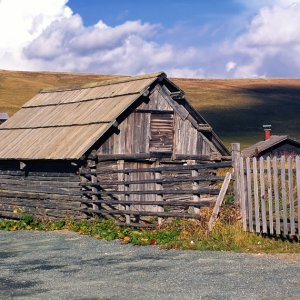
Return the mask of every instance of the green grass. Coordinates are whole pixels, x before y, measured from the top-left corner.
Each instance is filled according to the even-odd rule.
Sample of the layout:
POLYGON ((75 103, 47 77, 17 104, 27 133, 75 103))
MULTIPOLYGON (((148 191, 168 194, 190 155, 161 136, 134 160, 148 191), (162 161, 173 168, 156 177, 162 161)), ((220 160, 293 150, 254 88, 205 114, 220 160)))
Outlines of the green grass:
POLYGON ((227 208, 222 211, 221 217, 216 224, 212 232, 207 231, 207 221, 204 215, 203 222, 176 219, 166 224, 160 229, 143 229, 141 230, 117 226, 112 220, 99 219, 91 221, 76 221, 69 219, 53 221, 40 221, 25 213, 20 221, 0 219, 0 230, 41 230, 45 231, 62 230, 68 230, 76 232, 83 235, 89 235, 96 239, 115 240, 117 239, 124 243, 131 243, 135 245, 159 245, 163 249, 180 249, 201 250, 224 251, 229 251, 249 253, 300 253, 299 243, 273 238, 268 238, 252 233, 244 232, 239 221, 237 219, 237 214, 234 208, 227 208))

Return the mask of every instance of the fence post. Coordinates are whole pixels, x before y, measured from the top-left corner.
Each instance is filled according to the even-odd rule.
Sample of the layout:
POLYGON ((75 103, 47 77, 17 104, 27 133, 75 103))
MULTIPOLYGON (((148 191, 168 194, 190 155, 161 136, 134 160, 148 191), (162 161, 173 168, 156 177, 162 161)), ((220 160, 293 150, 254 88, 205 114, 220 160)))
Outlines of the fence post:
MULTIPOLYGON (((94 184, 98 182, 97 174, 92 174, 92 171, 96 172, 97 166, 97 160, 88 160, 88 166, 90 170, 91 174, 91 183, 94 184)), ((93 194, 92 197, 93 202, 92 206, 93 211, 95 211, 99 210, 99 208, 98 203, 94 203, 94 201, 100 200, 98 199, 98 194, 93 194)), ((98 188, 92 185, 91 190, 92 192, 96 193, 99 191, 98 188)), ((95 214, 94 212, 94 216, 98 214, 97 213, 95 214)))
POLYGON ((233 143, 231 144, 232 152, 232 165, 234 173, 234 190, 235 204, 240 206, 241 202, 240 191, 240 185, 239 166, 241 154, 240 149, 240 143, 233 143))
MULTIPOLYGON (((193 181, 192 184, 192 189, 194 190, 198 190, 199 188, 199 182, 197 181, 193 181)), ((197 169, 193 170, 191 172, 192 177, 198 177, 199 175, 199 173, 197 169)), ((198 202, 200 201, 200 197, 199 194, 194 194, 193 197, 193 201, 198 202)), ((196 207, 193 208, 195 214, 198 215, 200 214, 200 208, 196 207)), ((187 164, 190 165, 195 165, 196 163, 196 161, 194 160, 187 160, 187 164)))

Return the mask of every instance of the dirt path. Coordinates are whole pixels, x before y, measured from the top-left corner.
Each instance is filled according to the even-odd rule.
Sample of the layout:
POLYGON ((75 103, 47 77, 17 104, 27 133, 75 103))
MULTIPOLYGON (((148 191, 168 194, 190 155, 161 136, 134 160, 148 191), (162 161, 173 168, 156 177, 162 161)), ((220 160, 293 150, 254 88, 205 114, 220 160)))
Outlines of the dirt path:
POLYGON ((23 231, 11 232, 0 231, 0 299, 300 299, 300 263, 299 258, 290 260, 291 257, 239 254, 224 252, 178 251, 173 250, 163 251, 154 246, 150 247, 140 247, 129 245, 121 245, 118 241, 109 242, 69 233, 23 231))

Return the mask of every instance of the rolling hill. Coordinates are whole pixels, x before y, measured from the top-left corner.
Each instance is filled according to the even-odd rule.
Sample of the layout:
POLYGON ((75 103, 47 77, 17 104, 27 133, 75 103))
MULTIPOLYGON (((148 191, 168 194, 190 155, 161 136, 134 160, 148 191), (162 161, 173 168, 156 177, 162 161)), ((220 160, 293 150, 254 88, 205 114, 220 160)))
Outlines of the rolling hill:
MULTIPOLYGON (((288 134, 300 140, 300 79, 181 79, 177 78, 172 80, 185 91, 191 104, 196 107, 212 126, 227 146, 232 142, 240 142, 244 147, 262 139, 262 124, 272 124, 274 134, 288 134)), ((18 110, 21 106, 41 89, 46 88, 66 86, 75 86, 91 82, 109 79, 115 76, 107 75, 70 73, 5 71, 0 71, 0 112, 7 112, 10 116, 18 110)))

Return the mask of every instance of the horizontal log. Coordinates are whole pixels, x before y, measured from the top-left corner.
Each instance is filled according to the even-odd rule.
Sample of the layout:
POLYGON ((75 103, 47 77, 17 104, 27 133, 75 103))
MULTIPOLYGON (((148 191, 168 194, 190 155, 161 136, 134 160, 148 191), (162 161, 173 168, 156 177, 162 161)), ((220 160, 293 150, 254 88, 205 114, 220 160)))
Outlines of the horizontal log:
POLYGON ((80 201, 82 196, 68 195, 57 195, 53 194, 41 193, 37 192, 37 193, 16 191, 6 190, 0 190, 0 200, 2 196, 15 198, 16 197, 20 198, 25 197, 23 198, 40 199, 57 199, 73 201, 76 200, 80 201))
POLYGON ((136 161, 145 160, 149 160, 151 157, 149 153, 138 153, 136 154, 114 154, 106 155, 98 154, 98 160, 99 162, 104 161, 109 161, 126 160, 138 160, 136 161))
POLYGON ((53 188, 45 186, 41 186, 19 185, 4 185, 0 184, 0 189, 3 190, 14 191, 23 192, 40 193, 45 194, 66 195, 70 195, 79 196, 82 194, 81 193, 80 189, 56 188, 53 188))
POLYGON ((203 164, 187 165, 165 166, 156 167, 150 168, 131 168, 119 170, 113 169, 91 170, 81 171, 80 173, 81 175, 90 174, 96 174, 117 173, 130 173, 151 172, 155 172, 174 171, 191 170, 216 169, 220 168, 231 167, 231 162, 220 162, 216 163, 207 163, 203 164))
POLYGON ((37 187, 50 187, 59 188, 80 189, 80 185, 79 178, 78 178, 77 182, 73 182, 55 181, 43 181, 41 180, 39 181, 21 178, 17 179, 13 178, 14 179, 6 179, 0 178, 0 185, 6 185, 4 184, 11 185, 15 185, 37 187))
POLYGON ((45 208, 58 208, 62 209, 79 210, 84 207, 87 206, 81 202, 77 201, 61 201, 45 199, 39 199, 17 198, 13 198, 1 197, 0 202, 0 207, 5 204, 6 205, 12 205, 29 206, 45 208))
POLYGON ((94 183, 88 182, 79 184, 82 186, 93 186, 95 187, 105 185, 121 185, 140 184, 155 183, 159 183, 163 184, 163 183, 184 182, 192 182, 196 181, 203 182, 209 181, 211 182, 215 182, 224 180, 225 176, 200 176, 194 177, 188 176, 190 177, 184 176, 178 176, 178 177, 155 179, 140 180, 118 181, 108 181, 102 180, 98 183, 94 183))
POLYGON ((214 201, 197 201, 199 202, 191 201, 184 201, 186 200, 180 201, 181 200, 175 201, 136 201, 132 200, 132 201, 113 200, 109 200, 99 199, 101 200, 93 201, 83 201, 84 203, 91 204, 104 204, 102 203, 114 205, 120 204, 123 205, 149 205, 170 206, 188 206, 203 207, 207 207, 214 203, 212 202, 214 201))
POLYGON ((140 113, 148 113, 163 114, 174 114, 174 111, 172 110, 164 110, 148 109, 136 109, 135 112, 140 113))
POLYGON ((180 195, 191 194, 189 195, 201 194, 218 195, 220 190, 218 189, 200 189, 194 190, 190 189, 192 190, 156 190, 136 191, 137 190, 132 191, 128 190, 129 191, 108 191, 110 192, 104 191, 100 191, 96 192, 90 191, 82 191, 83 194, 94 195, 107 195, 111 194, 136 195, 144 195, 151 194, 160 195, 171 194, 180 195))
POLYGON ((84 212, 87 212, 97 214, 101 214, 122 215, 129 215, 146 216, 167 217, 189 218, 200 219, 200 215, 190 214, 190 213, 170 212, 161 212, 143 211, 123 210, 109 210, 101 209, 97 210, 89 209, 85 209, 84 212))
POLYGON ((28 172, 16 170, 1 170, 0 173, 0 175, 8 175, 25 176, 31 176, 48 177, 75 177, 79 176, 75 173, 59 172, 44 172, 28 171, 28 172))

